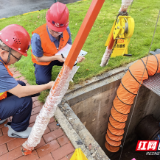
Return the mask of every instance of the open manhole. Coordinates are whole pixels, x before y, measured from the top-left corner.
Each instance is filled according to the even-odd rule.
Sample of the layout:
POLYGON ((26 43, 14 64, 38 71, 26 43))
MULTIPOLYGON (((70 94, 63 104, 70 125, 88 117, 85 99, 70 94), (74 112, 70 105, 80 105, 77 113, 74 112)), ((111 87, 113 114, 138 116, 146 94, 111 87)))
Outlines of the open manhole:
MULTIPOLYGON (((121 157, 121 160, 131 160, 132 158, 136 158, 136 160, 143 160, 141 159, 150 160, 155 160, 155 156, 146 156, 146 152, 136 152, 135 149, 138 139, 138 138, 135 132, 135 128, 139 122, 142 118, 149 114, 153 114, 156 119, 160 120, 159 114, 160 112, 160 100, 159 96, 144 86, 141 87, 135 106, 134 112, 129 128, 128 125, 130 118, 130 114, 126 125, 124 137, 126 136, 124 146, 122 152, 122 148, 116 153, 112 153, 106 150, 105 145, 105 135, 107 130, 108 122, 108 118, 109 118, 113 100, 115 97, 117 89, 123 76, 128 68, 131 64, 128 65, 128 66, 115 69, 103 74, 103 75, 95 77, 90 80, 86 81, 83 85, 76 85, 74 89, 68 91, 65 96, 58 108, 55 116, 58 121, 75 148, 81 148, 89 160, 91 159, 96 160, 106 160, 110 159, 113 160, 117 160, 121 157)), ((131 114, 134 107, 132 105, 131 114)), ((122 143, 123 145, 124 140, 123 138, 122 143)))

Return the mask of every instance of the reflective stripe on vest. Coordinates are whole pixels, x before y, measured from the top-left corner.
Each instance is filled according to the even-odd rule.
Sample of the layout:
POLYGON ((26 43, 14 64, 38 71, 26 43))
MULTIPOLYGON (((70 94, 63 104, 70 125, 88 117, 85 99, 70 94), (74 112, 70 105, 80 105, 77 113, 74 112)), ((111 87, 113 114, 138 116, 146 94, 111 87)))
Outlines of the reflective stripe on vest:
MULTIPOLYGON (((66 29, 63 33, 63 38, 60 39, 59 48, 60 49, 57 49, 53 41, 52 43, 51 41, 48 34, 46 26, 46 24, 45 24, 39 27, 31 33, 33 34, 35 33, 39 35, 41 40, 41 46, 43 50, 43 56, 53 56, 61 49, 66 45, 69 39, 69 35, 66 29)), ((33 54, 31 55, 32 57, 33 64, 34 63, 41 65, 48 65, 52 62, 37 62, 37 61, 34 55, 33 54)))
MULTIPOLYGON (((0 100, 7 98, 7 91, 0 93, 0 100)), ((0 63, 1 61, 5 67, 10 75, 13 76, 13 75, 9 69, 7 64, 6 66, 0 59, 0 63)))
POLYGON ((7 91, 5 92, 0 93, 0 100, 7 98, 7 91))

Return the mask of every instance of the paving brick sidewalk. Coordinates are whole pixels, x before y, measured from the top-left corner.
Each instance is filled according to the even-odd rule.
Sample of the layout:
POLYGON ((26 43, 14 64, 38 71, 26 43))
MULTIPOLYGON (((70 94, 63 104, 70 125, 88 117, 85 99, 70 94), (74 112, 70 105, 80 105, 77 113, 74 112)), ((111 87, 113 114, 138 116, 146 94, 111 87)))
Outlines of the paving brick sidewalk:
MULTIPOLYGON (((7 133, 8 129, 9 128, 3 126, 6 122, 0 125, 0 160, 69 160, 71 157, 75 149, 74 148, 69 140, 63 131, 61 127, 57 125, 57 121, 56 123, 54 116, 50 121, 44 134, 41 140, 41 141, 32 153, 32 154, 27 156, 23 156, 20 147, 26 140, 27 139, 13 138, 8 137, 7 133)), ((33 105, 32 114, 30 120, 30 126, 33 126, 36 118, 43 105, 43 104, 38 101, 38 97, 33 97, 33 105)), ((10 68, 10 69, 13 74, 15 79, 24 81, 27 85, 29 85, 25 79, 26 78, 22 77, 20 73, 14 68, 10 68)), ((8 122, 12 119, 8 118, 8 122)))

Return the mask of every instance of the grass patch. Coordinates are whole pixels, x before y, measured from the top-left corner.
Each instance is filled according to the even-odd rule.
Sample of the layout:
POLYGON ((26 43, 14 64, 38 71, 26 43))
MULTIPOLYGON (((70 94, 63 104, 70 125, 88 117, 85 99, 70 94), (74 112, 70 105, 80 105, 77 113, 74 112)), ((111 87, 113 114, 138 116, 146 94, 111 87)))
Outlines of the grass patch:
MULTIPOLYGON (((130 57, 119 57, 111 58, 108 65, 102 69, 100 66, 101 59, 105 50, 105 46, 104 45, 106 41, 114 21, 118 13, 121 4, 121 0, 107 0, 104 4, 83 47, 83 50, 87 51, 88 53, 84 62, 78 64, 80 67, 78 71, 74 77, 74 83, 79 83, 96 75, 102 74, 102 73, 107 71, 124 65, 135 60, 145 56, 148 54, 149 48, 151 43, 154 30, 159 10, 160 2, 159 0, 146 0, 144 4, 144 0, 134 0, 130 13, 130 16, 134 17, 135 23, 135 30, 130 42, 129 47, 128 53, 133 55, 130 57)), ((47 10, 41 10, 41 11, 24 15, 20 15, 8 18, 0 21, 0 30, 6 26, 10 24, 18 24, 24 26, 30 34, 35 29, 46 22, 45 17, 47 10)), ((86 1, 81 1, 70 4, 67 4, 70 14, 70 22, 69 24, 72 35, 72 42, 75 38, 81 25, 89 7, 92 1, 90 0, 84 0, 86 1)), ((30 84, 35 84, 34 68, 31 59, 31 47, 28 53, 29 57, 23 57, 21 61, 17 62, 15 65, 22 74, 27 79, 30 84)), ((151 50, 153 50, 160 47, 159 45, 160 37, 159 33, 160 29, 160 20, 159 20, 155 36, 151 50)), ((53 67, 52 71, 53 75, 52 79, 55 80, 61 68, 62 67, 53 67)), ((44 98, 49 92, 44 92, 40 100, 44 100, 44 98)))

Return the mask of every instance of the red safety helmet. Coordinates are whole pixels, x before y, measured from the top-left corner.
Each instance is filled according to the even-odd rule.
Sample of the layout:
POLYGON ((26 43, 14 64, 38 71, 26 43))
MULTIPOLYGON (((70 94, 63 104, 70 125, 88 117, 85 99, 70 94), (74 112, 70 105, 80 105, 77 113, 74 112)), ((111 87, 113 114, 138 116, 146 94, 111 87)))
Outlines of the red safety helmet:
POLYGON ((22 26, 16 24, 13 24, 9 25, 4 28, 0 31, 0 40, 4 41, 2 42, 4 43, 9 47, 16 51, 25 56, 27 56, 27 52, 30 46, 31 40, 29 34, 22 26))
POLYGON ((46 17, 47 24, 49 28, 57 32, 63 32, 67 27, 69 23, 69 11, 65 4, 58 2, 57 2, 53 4, 47 12, 46 17))

